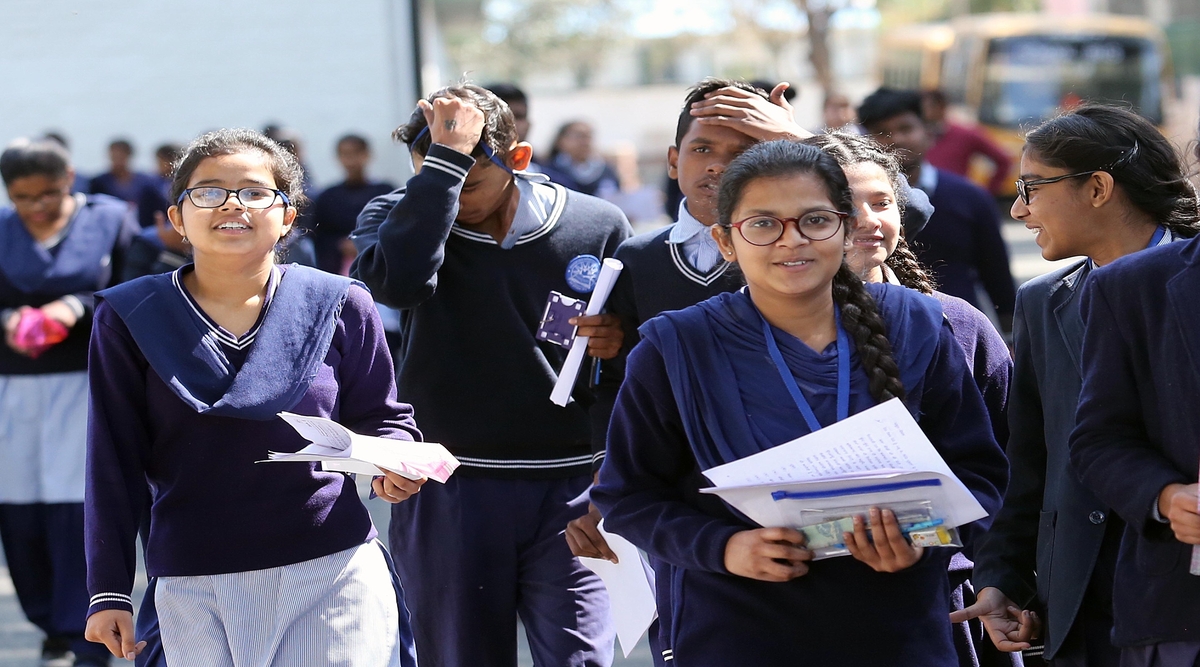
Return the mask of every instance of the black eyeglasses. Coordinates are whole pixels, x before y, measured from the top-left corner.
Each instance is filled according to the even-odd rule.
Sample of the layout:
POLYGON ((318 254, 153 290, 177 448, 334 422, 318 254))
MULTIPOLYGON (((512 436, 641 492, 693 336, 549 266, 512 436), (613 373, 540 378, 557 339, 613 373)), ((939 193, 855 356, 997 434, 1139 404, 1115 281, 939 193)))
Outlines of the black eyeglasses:
POLYGON ((1015 182, 1017 193, 1027 207, 1030 203, 1030 195, 1033 188, 1062 181, 1067 179, 1088 176, 1100 172, 1109 172, 1131 161, 1139 151, 1139 144, 1135 141, 1132 147, 1115 160, 1097 169, 1069 174, 1050 178, 1030 180, 1019 179, 1015 182))
POLYGON ((1019 179, 1015 182, 1017 193, 1027 207, 1030 203, 1030 194, 1033 188, 1044 185, 1059 182, 1067 179, 1088 176, 1103 170, 1091 170, 1049 178, 1030 180, 1019 179))
POLYGON ((235 195, 240 203, 247 209, 268 209, 274 204, 276 197, 280 198, 285 205, 290 205, 290 199, 285 193, 279 190, 265 187, 248 187, 235 190, 212 186, 185 189, 177 200, 176 205, 181 204, 186 196, 197 208, 217 208, 223 206, 228 200, 231 195, 235 195))
POLYGON ((778 218, 767 215, 758 215, 749 217, 731 224, 749 244, 760 246, 766 246, 775 243, 782 237, 789 222, 795 223, 799 234, 810 241, 824 241, 834 236, 850 214, 829 210, 818 209, 793 218, 778 218))

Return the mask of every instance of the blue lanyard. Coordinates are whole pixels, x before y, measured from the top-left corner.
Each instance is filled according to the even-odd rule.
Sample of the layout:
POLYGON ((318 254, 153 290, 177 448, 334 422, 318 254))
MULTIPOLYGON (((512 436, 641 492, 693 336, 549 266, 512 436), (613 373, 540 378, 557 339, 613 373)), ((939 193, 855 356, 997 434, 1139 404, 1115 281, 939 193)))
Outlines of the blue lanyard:
MULTIPOLYGON (((809 403, 797 384, 791 370, 786 364, 772 333, 770 324, 762 317, 763 331, 770 356, 775 364, 785 385, 812 432, 819 430, 823 427, 816 417, 809 403)), ((837 422, 849 417, 850 372, 850 353, 848 336, 841 325, 840 310, 835 307, 837 330, 838 372, 837 395, 837 422)))

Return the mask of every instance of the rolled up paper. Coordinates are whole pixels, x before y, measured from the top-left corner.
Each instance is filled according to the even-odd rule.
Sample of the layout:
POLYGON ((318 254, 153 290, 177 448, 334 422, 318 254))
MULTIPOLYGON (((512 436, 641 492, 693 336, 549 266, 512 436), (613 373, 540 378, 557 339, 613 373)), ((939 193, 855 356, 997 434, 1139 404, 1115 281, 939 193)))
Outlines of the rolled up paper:
MULTIPOLYGON (((572 399, 571 395, 586 352, 588 337, 578 335, 571 346, 550 397, 552 402, 560 406, 566 406, 572 399)), ((598 278, 585 312, 587 316, 599 314, 603 308, 623 267, 623 263, 613 258, 607 258, 603 260, 598 278)))

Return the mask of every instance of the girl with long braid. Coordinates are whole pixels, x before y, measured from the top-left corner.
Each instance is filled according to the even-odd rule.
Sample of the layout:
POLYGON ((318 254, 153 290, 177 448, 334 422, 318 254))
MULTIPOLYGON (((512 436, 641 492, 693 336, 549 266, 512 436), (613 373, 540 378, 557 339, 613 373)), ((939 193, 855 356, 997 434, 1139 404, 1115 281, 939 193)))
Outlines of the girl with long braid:
MULTIPOLYGON (((853 557, 812 562, 801 533, 784 527, 754 527, 715 497, 699 493, 702 471, 779 445, 894 397, 901 399, 954 472, 990 513, 997 508, 1008 476, 1005 459, 993 436, 982 400, 937 301, 911 290, 887 284, 865 284, 843 261, 853 230, 851 189, 839 164, 819 148, 778 140, 757 145, 732 162, 721 182, 715 237, 726 259, 738 262, 748 287, 651 320, 642 327, 643 340, 631 353, 609 431, 608 454, 591 497, 605 516, 607 530, 623 535, 664 564, 658 585, 670 591, 663 638, 678 665, 876 664, 947 667, 958 664, 946 615, 949 611, 948 550, 915 548, 905 540, 891 511, 872 509, 846 538, 853 557), (848 407, 839 415, 839 387, 849 388, 848 407), (838 359, 845 356, 850 370, 840 378, 838 359), (803 402, 810 408, 815 424, 803 417, 803 402)), ((986 519, 961 528, 962 537, 969 545, 988 525, 986 519)))
MULTIPOLYGON (((846 261, 852 270, 866 282, 899 284, 932 296, 939 301, 956 340, 962 348, 968 365, 986 406, 997 442, 1003 449, 1008 440, 1007 399, 1013 363, 1005 342, 987 316, 964 300, 935 290, 933 282, 906 242, 901 220, 905 203, 898 159, 869 137, 838 132, 815 136, 804 141, 818 147, 835 158, 845 173, 852 192, 856 223, 846 261)), ((968 667, 1013 664, 1012 656, 998 651, 985 634, 980 621, 972 619, 954 624, 954 639, 961 666, 968 667)), ((970 580, 974 565, 965 552, 958 552, 950 559, 951 609, 960 610, 975 603, 975 591, 970 580)))

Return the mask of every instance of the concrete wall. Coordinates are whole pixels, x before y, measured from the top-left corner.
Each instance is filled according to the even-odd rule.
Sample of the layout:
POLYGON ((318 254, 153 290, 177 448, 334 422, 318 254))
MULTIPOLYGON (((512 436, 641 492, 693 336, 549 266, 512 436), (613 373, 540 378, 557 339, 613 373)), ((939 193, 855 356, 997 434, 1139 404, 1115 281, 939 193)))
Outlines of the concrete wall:
POLYGON ((185 142, 207 129, 237 126, 259 128, 272 121, 296 129, 305 141, 306 159, 318 184, 324 185, 341 179, 332 144, 339 135, 353 130, 369 137, 376 148, 375 174, 402 181, 410 171, 406 154, 391 144, 388 133, 410 114, 415 102, 409 0, 355 0, 351 2, 276 0, 208 0, 199 3, 174 0, 1 0, 0 5, 0 143, 52 129, 64 132, 70 139, 78 168, 87 175, 106 169, 106 145, 111 138, 124 135, 135 141, 137 167, 151 169, 154 146, 167 141, 185 142))

